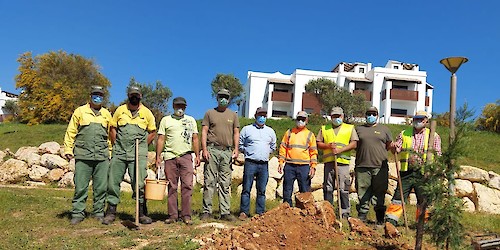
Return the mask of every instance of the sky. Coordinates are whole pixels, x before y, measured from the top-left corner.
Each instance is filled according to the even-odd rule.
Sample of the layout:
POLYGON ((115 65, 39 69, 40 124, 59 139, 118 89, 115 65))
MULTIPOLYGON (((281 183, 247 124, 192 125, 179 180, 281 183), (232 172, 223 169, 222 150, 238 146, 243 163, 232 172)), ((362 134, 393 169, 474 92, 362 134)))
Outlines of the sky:
POLYGON ((101 68, 101 72, 111 81, 110 100, 117 104, 126 98, 126 87, 131 77, 142 83, 154 83, 159 80, 173 92, 173 96, 184 96, 188 103, 186 113, 200 120, 206 111, 217 104, 211 96, 210 84, 217 73, 234 74, 242 84, 246 83, 248 71, 290 74, 297 69, 329 71, 340 62, 356 62, 371 63, 377 67, 384 67, 388 60, 419 64, 420 70, 427 71, 427 81, 434 86, 434 112, 441 113, 449 110, 450 74, 439 62, 443 57, 464 56, 470 60, 457 71, 457 107, 466 103, 479 114, 484 106, 499 99, 498 80, 500 52, 500 0, 400 1, 326 1, 267 0, 245 1, 179 1, 157 0, 142 1, 52 0, 43 1, 31 0, 0 0, 0 86, 2 90, 17 93, 21 91, 15 87, 15 77, 18 73, 17 57, 30 50, 34 55, 61 50, 91 59, 101 68))

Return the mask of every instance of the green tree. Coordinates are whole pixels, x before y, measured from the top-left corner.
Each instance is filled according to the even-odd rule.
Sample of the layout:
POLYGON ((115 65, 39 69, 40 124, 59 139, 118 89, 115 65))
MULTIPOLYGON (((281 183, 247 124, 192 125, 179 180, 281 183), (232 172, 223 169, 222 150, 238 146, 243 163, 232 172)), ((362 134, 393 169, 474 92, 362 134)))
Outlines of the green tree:
POLYGON ((232 74, 224 74, 218 73, 211 83, 212 93, 212 98, 216 98, 218 91, 223 88, 228 89, 231 95, 229 102, 229 106, 233 104, 239 105, 243 97, 243 87, 238 78, 237 78, 232 74))
POLYGON ((322 111, 328 114, 333 107, 338 106, 343 108, 345 116, 346 121, 351 122, 354 117, 361 117, 369 106, 365 99, 364 95, 353 95, 347 90, 338 86, 332 81, 328 79, 322 78, 318 78, 320 79, 310 80, 306 86, 305 85, 306 92, 316 94, 317 97, 322 106, 322 111))
POLYGON ((142 98, 141 102, 150 109, 155 117, 157 125, 160 122, 164 115, 168 113, 169 100, 172 96, 172 93, 170 89, 162 84, 161 81, 156 81, 155 84, 143 83, 137 82, 133 76, 129 82, 128 86, 138 86, 140 89, 142 94, 142 98))
MULTIPOLYGON (((108 79, 100 72, 100 68, 91 60, 75 54, 69 54, 63 51, 51 52, 33 57, 30 51, 21 55, 17 60, 20 64, 19 68, 19 73, 16 77, 16 88, 21 89, 18 105, 20 109, 19 118, 21 122, 28 122, 29 124, 48 123, 63 123, 68 122, 74 110, 79 106, 84 104, 88 101, 90 89, 92 85, 98 85, 103 87, 108 94, 107 88, 111 85, 108 79)), ((108 104, 108 96, 106 93, 104 103, 108 104)))
POLYGON ((13 115, 13 119, 16 120, 19 114, 20 110, 18 105, 16 101, 12 100, 7 100, 4 105, 3 109, 5 109, 8 113, 13 115))
POLYGON ((480 117, 476 120, 476 127, 481 130, 491 131, 493 132, 500 133, 500 100, 497 100, 496 103, 490 103, 485 106, 480 117))

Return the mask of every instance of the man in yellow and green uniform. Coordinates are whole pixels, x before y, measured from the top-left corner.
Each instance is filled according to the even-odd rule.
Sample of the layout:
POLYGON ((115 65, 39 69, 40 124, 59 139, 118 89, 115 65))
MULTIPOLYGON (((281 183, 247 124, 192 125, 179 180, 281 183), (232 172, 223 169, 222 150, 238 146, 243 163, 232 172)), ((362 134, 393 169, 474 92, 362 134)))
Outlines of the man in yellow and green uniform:
POLYGON ((90 96, 90 102, 77 108, 73 114, 67 128, 64 140, 64 151, 65 157, 69 160, 75 157, 75 165, 74 180, 75 188, 74 197, 72 203, 72 215, 71 224, 76 225, 85 219, 85 211, 88 189, 90 180, 93 179, 93 208, 92 215, 100 221, 103 219, 107 185, 107 178, 111 145, 108 140, 108 136, 110 125, 112 118, 110 112, 102 106, 104 90, 101 86, 92 86, 90 96))
POLYGON ((352 151, 356 148, 359 139, 354 126, 343 122, 344 116, 343 109, 340 107, 334 107, 331 111, 331 124, 323 125, 318 133, 317 140, 318 148, 323 150, 324 173, 323 184, 324 200, 326 200, 333 204, 333 193, 335 185, 336 176, 334 164, 335 154, 337 157, 337 164, 339 179, 339 185, 342 213, 342 218, 348 218, 350 215, 349 191, 351 184, 351 180, 349 170, 349 165, 351 158, 352 151))
POLYGON ((110 136, 113 147, 113 152, 109 172, 107 199, 108 206, 103 223, 108 224, 112 223, 115 218, 117 204, 120 202, 120 184, 123 180, 124 175, 127 169, 131 179, 132 188, 136 186, 136 181, 139 181, 139 194, 135 193, 135 188, 133 188, 133 197, 139 195, 139 220, 141 224, 149 224, 153 221, 147 215, 146 201, 144 197, 144 181, 147 176, 147 161, 148 145, 154 140, 156 128, 155 119, 151 111, 140 102, 142 95, 139 88, 135 86, 128 87, 128 102, 118 107, 114 113, 110 131, 110 136), (139 141, 139 158, 135 159, 135 142, 137 138, 139 141), (139 180, 136 179, 135 161, 138 160, 139 166, 139 180))
MULTIPOLYGON (((404 200, 407 201, 411 190, 414 189, 417 199, 417 204, 421 203, 424 197, 420 186, 416 185, 417 181, 423 177, 419 167, 426 161, 429 141, 430 130, 425 127, 428 122, 428 114, 424 111, 418 111, 413 118, 413 127, 402 131, 398 136, 396 140, 395 150, 402 153, 399 154, 401 165, 400 173, 404 200)), ((402 207, 402 201, 400 193, 399 184, 396 189, 390 205, 386 212, 386 220, 394 225, 396 225, 403 212, 402 207)), ((434 139, 433 150, 437 155, 441 155, 441 140, 439 135, 435 132, 434 139)), ((417 219, 420 212, 417 208, 417 219)))

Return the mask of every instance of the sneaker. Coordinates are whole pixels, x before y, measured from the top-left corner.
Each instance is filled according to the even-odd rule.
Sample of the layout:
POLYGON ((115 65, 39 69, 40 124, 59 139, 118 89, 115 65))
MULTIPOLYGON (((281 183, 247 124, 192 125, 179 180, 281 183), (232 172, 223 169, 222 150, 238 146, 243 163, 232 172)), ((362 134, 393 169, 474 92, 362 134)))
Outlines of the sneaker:
POLYGON ((204 212, 200 217, 200 220, 204 221, 208 220, 212 218, 212 215, 209 213, 204 212))
POLYGON ((171 224, 176 222, 179 220, 176 218, 171 218, 167 219, 163 222, 166 224, 171 224))
POLYGON ((190 217, 189 216, 185 216, 182 220, 186 225, 192 225, 193 223, 190 217))
POLYGON ((238 218, 243 221, 244 220, 248 219, 248 215, 246 213, 242 212, 240 213, 238 218))
POLYGON ((84 219, 84 217, 75 217, 71 219, 70 223, 71 225, 75 225, 81 223, 84 219))
POLYGON ((234 216, 230 214, 224 214, 226 215, 221 215, 220 219, 226 221, 230 222, 234 222, 236 220, 234 216))
POLYGON ((144 215, 140 217, 139 218, 139 222, 142 224, 150 224, 152 223, 152 219, 149 217, 144 215))

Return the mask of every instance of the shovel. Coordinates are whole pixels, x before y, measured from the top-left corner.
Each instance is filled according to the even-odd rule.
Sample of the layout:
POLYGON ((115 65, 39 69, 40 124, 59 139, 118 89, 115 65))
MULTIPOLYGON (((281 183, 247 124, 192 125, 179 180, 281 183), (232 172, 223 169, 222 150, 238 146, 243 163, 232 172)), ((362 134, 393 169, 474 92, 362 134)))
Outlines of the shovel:
POLYGON ((139 141, 137 138, 135 141, 135 196, 136 200, 135 219, 135 223, 128 220, 122 221, 122 224, 128 228, 132 230, 138 230, 139 228, 139 181, 140 177, 139 170, 139 161, 138 163, 139 157, 139 141))
POLYGON ((337 159, 337 155, 334 155, 334 166, 336 178, 337 190, 337 200, 338 206, 339 222, 340 228, 342 228, 342 224, 340 221, 342 218, 341 198, 340 189, 340 180, 338 168, 337 159))
POLYGON ((404 218, 404 222, 406 230, 408 230, 408 223, 406 211, 405 207, 405 203, 403 190, 401 176, 400 172, 401 166, 401 164, 399 160, 398 153, 396 152, 394 152, 395 158, 397 175, 398 179, 398 183, 402 205, 403 214, 404 218))

